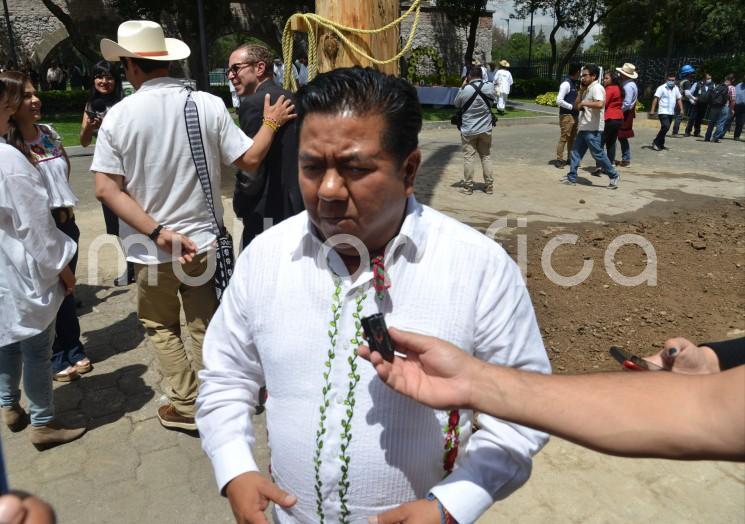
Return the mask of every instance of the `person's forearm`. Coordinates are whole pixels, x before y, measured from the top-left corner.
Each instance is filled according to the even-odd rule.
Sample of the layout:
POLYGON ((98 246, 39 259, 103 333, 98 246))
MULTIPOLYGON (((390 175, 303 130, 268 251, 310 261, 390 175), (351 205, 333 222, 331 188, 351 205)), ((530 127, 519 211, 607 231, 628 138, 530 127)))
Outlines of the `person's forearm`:
POLYGON ((236 160, 234 164, 245 172, 255 173, 262 162, 268 153, 274 139, 275 131, 267 125, 262 124, 259 130, 253 137, 253 143, 249 149, 245 152, 243 156, 236 160))
POLYGON ((85 126, 81 128, 80 137, 80 142, 81 146, 86 147, 92 142, 93 130, 90 126, 85 126))
POLYGON ((666 373, 608 373, 574 376, 549 376, 484 365, 476 373, 473 390, 476 394, 473 409, 507 420, 551 433, 586 447, 605 453, 624 456, 650 456, 668 458, 712 458, 743 461, 745 454, 745 367, 717 375, 683 376, 666 373))

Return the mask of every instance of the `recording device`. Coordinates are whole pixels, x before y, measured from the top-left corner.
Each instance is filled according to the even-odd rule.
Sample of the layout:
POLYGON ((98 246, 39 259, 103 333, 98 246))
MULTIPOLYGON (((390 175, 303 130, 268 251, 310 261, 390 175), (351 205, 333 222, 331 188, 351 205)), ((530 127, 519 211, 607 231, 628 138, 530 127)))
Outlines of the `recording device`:
POLYGON ((633 355, 625 351, 620 346, 612 346, 608 352, 626 369, 637 371, 655 371, 663 370, 665 369, 653 363, 647 361, 635 355, 633 355))
POLYGON ((392 362, 394 355, 394 347, 390 338, 384 318, 383 314, 378 313, 361 319, 362 326, 371 351, 377 351, 387 362, 392 362))
POLYGON ((93 100, 91 104, 91 111, 85 110, 86 113, 90 119, 98 118, 107 111, 106 103, 102 98, 98 98, 93 100))

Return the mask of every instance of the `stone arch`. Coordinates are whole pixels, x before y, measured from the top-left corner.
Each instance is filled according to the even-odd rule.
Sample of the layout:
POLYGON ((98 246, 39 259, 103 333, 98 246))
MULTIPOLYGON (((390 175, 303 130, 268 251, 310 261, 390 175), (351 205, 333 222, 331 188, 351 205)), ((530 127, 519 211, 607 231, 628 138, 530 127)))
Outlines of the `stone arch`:
POLYGON ((42 41, 35 45, 31 58, 36 64, 44 64, 49 55, 55 48, 70 36, 64 26, 61 26, 53 31, 46 33, 42 41))

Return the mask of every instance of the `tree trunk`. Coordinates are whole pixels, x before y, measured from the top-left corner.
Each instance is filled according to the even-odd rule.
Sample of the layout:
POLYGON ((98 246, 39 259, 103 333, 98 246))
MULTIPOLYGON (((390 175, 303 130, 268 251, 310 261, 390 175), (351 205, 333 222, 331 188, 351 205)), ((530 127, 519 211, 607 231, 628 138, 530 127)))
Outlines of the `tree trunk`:
MULTIPOLYGON (((343 0, 316 0, 316 14, 345 26, 361 29, 378 29, 398 18, 400 10, 400 0, 361 0, 354 2, 343 0)), ((399 75, 398 61, 383 65, 376 65, 358 55, 338 38, 333 32, 322 29, 317 32, 318 44, 318 72, 326 72, 337 68, 354 66, 373 67, 389 74, 399 75)), ((369 55, 379 60, 394 57, 398 51, 400 28, 396 26, 382 33, 361 35, 344 33, 345 37, 369 55)))
POLYGON ((562 71, 581 44, 585 37, 587 36, 594 26, 608 16, 619 4, 616 5, 608 9, 596 18, 592 18, 581 34, 576 37, 570 49, 562 57, 557 67, 557 76, 559 71, 562 71))
POLYGON ((91 40, 85 37, 78 29, 78 24, 60 7, 51 0, 41 0, 45 6, 63 25, 67 31, 71 42, 75 49, 93 64, 101 59, 99 52, 92 44, 91 40))
MULTIPOLYGON (((467 41, 467 48, 465 53, 467 64, 471 63, 473 59, 473 55, 475 48, 475 44, 481 13, 481 6, 482 2, 478 0, 473 1, 471 17, 469 24, 469 31, 467 41)), ((491 57, 487 57, 487 62, 491 57)))
POLYGON ((670 68, 670 64, 673 51, 674 44, 675 38, 675 32, 677 24, 677 11, 673 11, 668 37, 665 66, 663 72, 666 75, 670 68))
POLYGON ((556 34, 561 26, 557 23, 552 30, 549 35, 549 41, 551 49, 551 54, 549 60, 549 74, 552 78, 555 74, 557 79, 560 77, 561 69, 558 68, 554 71, 554 67, 556 63, 557 55, 557 49, 556 34))

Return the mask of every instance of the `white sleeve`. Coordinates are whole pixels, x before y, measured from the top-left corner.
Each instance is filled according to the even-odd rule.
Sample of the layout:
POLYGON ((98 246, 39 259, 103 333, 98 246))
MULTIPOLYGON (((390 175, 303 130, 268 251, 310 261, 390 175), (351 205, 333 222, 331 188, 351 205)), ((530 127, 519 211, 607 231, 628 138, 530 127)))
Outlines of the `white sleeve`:
POLYGON ((253 144, 253 140, 244 133, 232 119, 227 109, 220 99, 222 110, 219 116, 219 124, 220 142, 221 160, 224 165, 231 165, 247 151, 253 144))
POLYGON ((562 108, 569 110, 574 110, 573 105, 569 103, 564 100, 566 96, 570 91, 570 87, 569 82, 565 81, 561 83, 557 97, 557 104, 562 108))
MULTIPOLYGON (((475 432, 459 455, 454 471, 431 490, 452 516, 459 522, 475 522, 494 502, 505 498, 528 480, 532 466, 532 456, 544 446, 548 439, 547 434, 519 425, 505 422, 482 413, 478 418, 479 431, 475 432)), ((477 300, 475 324, 477 328, 474 340, 474 356, 486 362, 550 374, 550 366, 529 296, 517 265, 503 253, 489 266, 497 276, 485 276, 486 284, 477 300)))
POLYGON ((110 113, 102 124, 97 134, 96 145, 90 170, 93 172, 107 173, 115 175, 125 176, 125 172, 121 153, 113 143, 112 128, 115 120, 110 113))
POLYGON ((662 86, 661 86, 657 88, 654 94, 654 97, 661 98, 662 96, 664 87, 662 86))
POLYGON ((249 291, 249 258, 245 253, 239 257, 231 283, 224 295, 220 306, 210 322, 203 345, 203 355, 204 369, 198 374, 201 384, 197 401, 196 420, 202 440, 202 446, 212 463, 218 487, 221 492, 229 481, 242 473, 259 470, 251 450, 256 441, 251 420, 259 394, 259 389, 264 382, 260 359, 253 341, 252 316, 247 298, 249 291))

